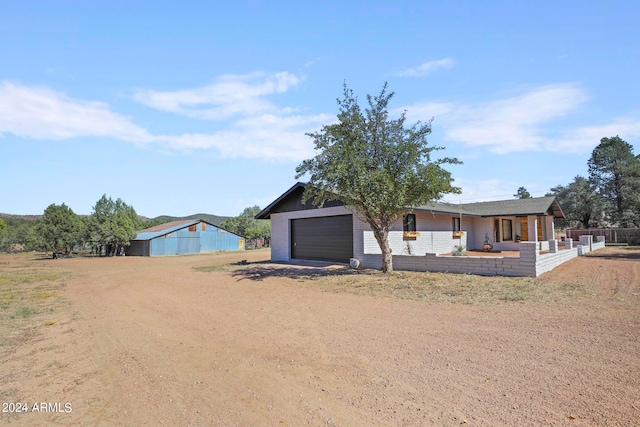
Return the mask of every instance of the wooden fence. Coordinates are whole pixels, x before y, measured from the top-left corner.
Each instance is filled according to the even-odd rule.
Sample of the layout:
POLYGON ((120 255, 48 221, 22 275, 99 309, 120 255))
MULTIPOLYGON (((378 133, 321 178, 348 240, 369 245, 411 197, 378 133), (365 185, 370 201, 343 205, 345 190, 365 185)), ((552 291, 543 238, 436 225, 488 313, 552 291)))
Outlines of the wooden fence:
POLYGON ((579 236, 583 235, 604 236, 606 243, 626 243, 630 245, 640 245, 640 228, 602 228, 576 229, 570 228, 566 230, 566 237, 578 242, 579 236))

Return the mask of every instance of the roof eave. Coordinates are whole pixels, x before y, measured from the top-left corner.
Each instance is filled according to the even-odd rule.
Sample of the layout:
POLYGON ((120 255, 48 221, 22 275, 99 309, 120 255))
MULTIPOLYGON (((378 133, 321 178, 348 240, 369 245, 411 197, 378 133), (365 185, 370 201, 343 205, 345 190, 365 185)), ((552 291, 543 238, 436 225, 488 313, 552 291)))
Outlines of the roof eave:
POLYGON ((298 182, 295 184, 274 201, 266 207, 256 215, 253 217, 256 219, 270 219, 271 209, 284 199, 290 194, 297 189, 301 187, 306 187, 306 184, 298 182))

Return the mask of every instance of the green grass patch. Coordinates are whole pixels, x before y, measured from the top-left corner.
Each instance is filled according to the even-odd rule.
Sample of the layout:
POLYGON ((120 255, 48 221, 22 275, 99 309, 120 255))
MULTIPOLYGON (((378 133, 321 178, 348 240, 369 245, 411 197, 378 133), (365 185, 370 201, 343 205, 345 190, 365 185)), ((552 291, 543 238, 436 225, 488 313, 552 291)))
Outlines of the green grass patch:
POLYGON ((194 267, 194 270, 202 272, 230 272, 247 280, 262 280, 267 277, 282 277, 294 280, 302 285, 310 286, 323 292, 344 293, 382 297, 462 304, 540 301, 554 301, 574 296, 581 293, 582 285, 563 285, 542 280, 538 278, 518 277, 484 276, 464 274, 398 271, 391 274, 384 274, 377 270, 370 269, 358 270, 333 266, 329 268, 315 267, 290 268, 262 261, 257 263, 236 263, 194 267))
POLYGON ((437 302, 446 302, 460 304, 469 304, 493 302, 513 302, 553 300, 569 297, 580 293, 579 286, 560 285, 533 278, 518 278, 461 274, 418 272, 403 272, 385 275, 378 271, 371 270, 364 273, 341 275, 328 275, 318 277, 313 285, 326 292, 345 293, 437 302))
POLYGON ((224 264, 222 265, 205 266, 201 267, 194 267, 192 268, 196 271, 203 272, 210 272, 229 271, 233 271, 238 268, 239 268, 239 266, 232 264, 224 264))
POLYGON ((39 265, 18 265, 12 264, 6 265, 2 264, 0 268, 0 338, 10 335, 13 329, 46 324, 42 316, 53 313, 60 304, 58 293, 59 289, 64 285, 62 281, 68 272, 48 271, 39 265), (25 323, 25 319, 30 319, 25 323))
POLYGON ((38 291, 33 291, 31 294, 32 298, 36 299, 41 300, 53 297, 57 295, 57 292, 53 291, 37 290, 38 291))
POLYGON ((14 302, 18 300, 18 297, 16 293, 12 290, 1 290, 0 293, 0 309, 6 309, 11 306, 14 302))
POLYGON ((27 318, 31 316, 39 313, 40 312, 36 309, 32 307, 21 307, 12 314, 11 317, 12 319, 23 318, 27 318))
POLYGON ((265 261, 251 262, 247 262, 246 260, 235 263, 219 264, 209 266, 193 267, 193 270, 200 272, 224 272, 235 271, 240 269, 244 269, 258 266, 269 263, 265 261))

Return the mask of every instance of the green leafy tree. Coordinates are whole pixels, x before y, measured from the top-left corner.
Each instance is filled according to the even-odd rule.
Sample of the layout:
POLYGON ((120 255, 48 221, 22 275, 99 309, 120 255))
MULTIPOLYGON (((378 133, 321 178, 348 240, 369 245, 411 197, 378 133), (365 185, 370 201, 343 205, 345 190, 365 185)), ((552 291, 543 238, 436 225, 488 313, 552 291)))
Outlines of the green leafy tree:
POLYGON ((1 217, 0 219, 0 250, 6 250, 9 244, 8 239, 9 234, 8 232, 8 228, 6 223, 1 217))
POLYGON ((245 208, 242 213, 238 216, 230 218, 222 222, 221 227, 233 233, 244 237, 248 239, 266 238, 270 238, 270 221, 264 220, 256 220, 255 217, 261 210, 258 205, 245 208))
POLYGON ((566 186, 559 185, 551 189, 547 196, 555 196, 560 204, 565 215, 565 220, 557 224, 560 226, 589 228, 592 222, 601 222, 604 218, 605 200, 594 189, 588 179, 581 176, 576 176, 572 182, 566 186))
POLYGON ((79 217, 67 206, 64 203, 60 205, 51 204, 45 209, 42 221, 37 225, 37 231, 42 240, 44 250, 50 250, 55 252, 62 249, 66 253, 70 252, 79 240, 82 227, 79 217))
POLYGON ((516 194, 513 196, 519 199, 527 199, 532 197, 525 187, 519 187, 516 194))
POLYGON ((47 246, 43 238, 38 231, 39 222, 36 225, 22 227, 17 231, 22 235, 15 241, 19 241, 23 245, 24 249, 30 251, 41 250, 47 246))
POLYGON ((456 158, 431 159, 432 152, 444 148, 428 145, 427 136, 431 131, 431 121, 424 123, 419 122, 409 127, 405 127, 405 112, 396 119, 389 118, 388 105, 394 92, 387 93, 386 82, 379 95, 374 97, 367 95, 369 107, 363 113, 352 90, 344 86, 344 99, 338 99, 339 112, 338 123, 323 126, 322 131, 306 134, 313 139, 316 152, 315 157, 304 161, 296 168, 297 179, 308 174, 309 178, 303 197, 319 206, 330 200, 339 200, 349 207, 370 226, 382 253, 382 272, 389 273, 393 271, 393 261, 388 236, 391 225, 402 216, 405 208, 419 206, 440 198, 447 193, 460 193, 459 189, 453 186, 451 174, 441 165, 461 163, 456 158))
POLYGON ((7 218, 5 222, 6 226, 4 229, 4 233, 0 232, 0 250, 37 250, 44 249, 46 246, 35 230, 35 228, 40 221, 28 220, 17 218, 7 218))
POLYGON ((633 227, 640 226, 640 157, 634 156, 632 146, 618 136, 607 138, 602 138, 600 143, 593 151, 588 163, 590 180, 599 193, 603 196, 607 204, 607 211, 612 222, 622 227, 633 227))
POLYGON ((15 217, 10 217, 3 220, 6 224, 4 235, 0 231, 0 250, 5 251, 38 250, 47 250, 46 245, 41 237, 40 237, 36 228, 41 220, 26 219, 15 217))
POLYGON ((140 225, 140 221, 134 208, 128 205, 120 199, 114 201, 105 194, 96 203, 93 208, 92 216, 87 231, 87 235, 94 246, 105 247, 107 255, 117 254, 119 249, 130 244, 130 240, 134 238, 140 225))

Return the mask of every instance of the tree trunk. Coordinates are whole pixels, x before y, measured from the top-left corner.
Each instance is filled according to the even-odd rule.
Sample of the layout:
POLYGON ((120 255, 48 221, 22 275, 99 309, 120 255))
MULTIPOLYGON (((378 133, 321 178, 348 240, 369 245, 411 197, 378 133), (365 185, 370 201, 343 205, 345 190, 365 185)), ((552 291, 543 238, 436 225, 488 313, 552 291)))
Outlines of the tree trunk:
POLYGON ((392 252, 389 244, 388 237, 388 229, 381 229, 379 230, 374 230, 374 235, 380 247, 382 254, 382 273, 393 273, 393 265, 392 252))
POLYGON ((388 243, 388 240, 385 239, 384 244, 381 248, 382 250, 382 273, 393 273, 393 262, 391 250, 388 243))

